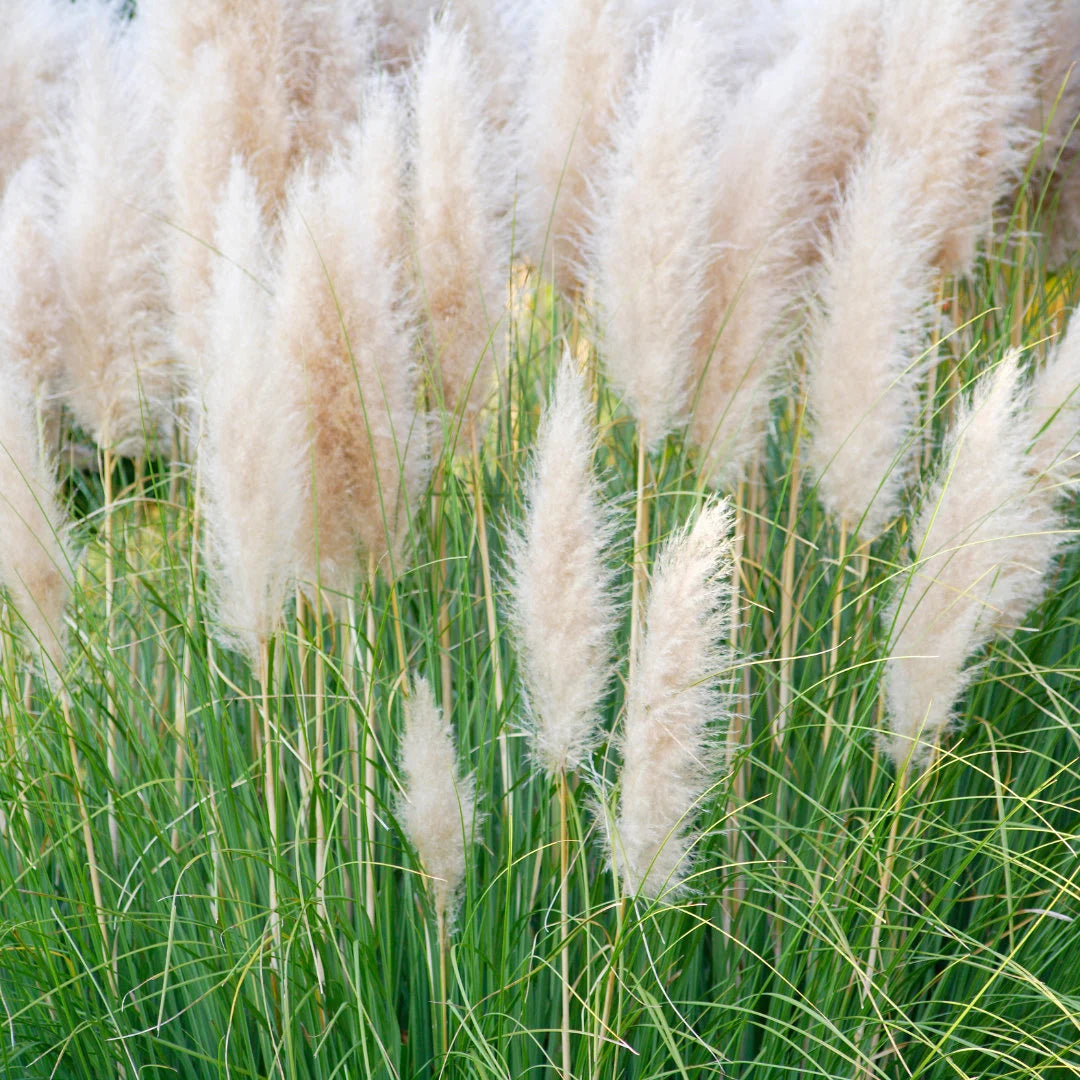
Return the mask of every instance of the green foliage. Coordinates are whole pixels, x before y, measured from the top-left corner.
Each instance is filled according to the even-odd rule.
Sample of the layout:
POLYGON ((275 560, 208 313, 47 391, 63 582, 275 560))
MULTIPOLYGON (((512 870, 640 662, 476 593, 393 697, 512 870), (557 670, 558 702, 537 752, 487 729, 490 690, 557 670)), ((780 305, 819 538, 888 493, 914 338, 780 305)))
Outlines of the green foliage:
MULTIPOLYGON (((273 654, 270 707, 281 757, 276 844, 268 819, 255 672, 211 641, 190 471, 181 465, 115 475, 121 494, 105 508, 100 477, 69 477, 83 544, 67 683, 82 781, 73 774, 60 698, 22 666, 10 610, 4 618, 0 771, 0 1075, 30 1079, 176 1078, 517 1077, 556 1075, 560 1064, 561 949, 569 950, 573 1075, 596 1078, 1062 1078, 1080 1073, 1080 748, 1076 678, 1080 665, 1080 556, 1068 555, 1027 628, 992 648, 960 707, 954 734, 926 777, 903 784, 876 746, 884 633, 875 613, 903 550, 903 524, 867 551, 845 547, 800 477, 801 410, 796 396, 780 400, 758 480, 738 494, 742 555, 738 670, 716 673, 739 688, 745 734, 701 808, 689 889, 660 903, 619 896, 606 849, 603 805, 615 798, 622 683, 609 696, 610 742, 571 787, 570 936, 559 933, 556 785, 533 766, 523 734, 501 583, 503 532, 521 513, 519 480, 571 314, 542 291, 521 296, 509 380, 480 452, 478 487, 470 460, 439 463, 436 497, 417 508, 412 562, 399 581, 356 596, 356 656, 345 628, 291 615, 273 654), (458 752, 476 775, 481 808, 441 984, 438 935, 419 868, 398 823, 397 743, 402 723, 400 635, 409 667, 442 686, 441 606, 445 606, 458 752), (360 837, 349 728, 369 716, 377 736, 375 835, 360 837), (101 875, 107 941, 100 935, 77 803, 83 786, 101 875), (320 651, 327 751, 320 783, 310 781, 320 651), (482 498, 497 620, 490 629, 476 498, 482 498), (105 615, 105 512, 113 515, 114 608, 105 615), (366 914, 361 840, 374 850, 375 919, 366 914), (316 879, 316 805, 321 806, 329 850, 325 880, 316 879), (271 866, 277 883, 281 945, 272 939, 268 887, 271 866), (106 753, 110 721, 118 732, 115 776, 106 753)), ((1023 242, 955 296, 959 329, 942 344, 925 440, 930 457, 959 391, 1015 335, 1039 343, 1072 287, 1069 277, 1047 278, 1036 246, 1023 242)), ((599 380, 600 465, 624 517, 619 586, 629 597, 635 456, 633 426, 599 380)), ((672 439, 651 467, 651 553, 703 498, 691 452, 672 439)))

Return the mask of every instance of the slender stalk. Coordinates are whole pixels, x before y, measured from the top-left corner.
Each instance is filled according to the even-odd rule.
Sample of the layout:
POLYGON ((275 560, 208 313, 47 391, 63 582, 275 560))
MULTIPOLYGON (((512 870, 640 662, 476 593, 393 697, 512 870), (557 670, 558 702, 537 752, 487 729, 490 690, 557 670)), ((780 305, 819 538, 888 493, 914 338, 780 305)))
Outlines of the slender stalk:
MULTIPOLYGON (((315 893, 317 914, 324 925, 329 921, 325 898, 325 882, 327 858, 327 843, 324 813, 325 725, 325 665, 323 643, 323 607, 321 594, 317 594, 315 609, 315 638, 316 642, 314 684, 315 703, 314 758, 311 782, 315 819, 315 893)), ((321 960, 318 965, 321 972, 321 960)))
MULTIPOLYGON (((499 717, 498 746, 505 798, 509 800, 511 796, 512 784, 509 761, 509 749, 505 728, 502 722, 504 698, 504 689, 501 659, 500 638, 496 616, 489 549, 486 527, 486 515, 483 492, 483 474, 479 456, 479 448, 474 424, 472 431, 472 479, 478 543, 480 555, 487 627, 492 662, 493 692, 496 709, 499 717)), ((444 698, 444 707, 449 703, 444 698)))
POLYGON ((560 905, 560 963, 562 1004, 561 1015, 561 1044, 563 1080, 573 1080, 571 1053, 570 1026, 570 976, 569 953, 569 846, 568 813, 569 793, 567 772, 562 768, 557 775, 557 793, 559 808, 560 905))
POLYGON ((270 664, 270 641, 263 639, 259 644, 259 669, 258 673, 262 727, 262 740, 264 751, 264 784, 271 844, 269 863, 269 917, 273 950, 271 958, 272 967, 276 969, 281 956, 281 929, 278 899, 277 872, 276 868, 279 855, 277 750, 277 741, 274 736, 270 715, 269 694, 270 664))
POLYGON ((447 966, 449 943, 449 937, 445 911, 440 904, 436 912, 439 956, 439 1025, 442 1056, 445 1062, 449 1050, 448 1031, 448 979, 447 966))
POLYGON ((107 813, 110 842, 114 866, 119 862, 119 828, 116 814, 114 793, 119 787, 118 734, 115 718, 119 710, 116 691, 116 679, 111 654, 114 638, 115 577, 113 472, 115 463, 106 432, 103 442, 102 474, 104 489, 104 587, 105 619, 104 640, 106 688, 110 704, 110 711, 106 725, 106 746, 107 766, 112 786, 107 797, 107 813))
MULTIPOLYGON (((361 739, 358 712, 351 700, 348 709, 348 748, 351 776, 351 789, 354 798, 352 830, 354 834, 356 862, 356 871, 359 875, 365 863, 364 831, 362 825, 364 810, 363 776, 361 762, 361 739)), ((343 664, 343 678, 349 694, 358 701, 359 697, 355 683, 355 661, 358 649, 357 611, 354 597, 350 596, 347 601, 347 621, 344 659, 343 664)), ((359 892, 359 876, 357 886, 359 892)))
POLYGON ((61 686, 60 697, 67 745, 72 771, 72 780, 82 832, 97 922, 102 940, 103 954, 107 961, 106 971, 111 993, 115 997, 118 992, 118 977, 116 957, 109 945, 108 930, 103 901, 99 866, 85 796, 85 780, 77 751, 71 714, 70 697, 67 687, 61 686))
MULTIPOLYGON (((721 903, 721 920, 724 932, 729 934, 745 891, 745 884, 738 869, 744 862, 743 839, 739 825, 739 816, 746 802, 748 789, 747 765, 740 752, 744 749, 749 720, 746 697, 736 693, 728 733, 728 755, 733 764, 732 791, 734 803, 728 822, 728 855, 732 873, 721 903)), ((746 483, 741 481, 736 490, 734 533, 731 574, 730 631, 732 653, 737 657, 742 616, 741 585, 742 560, 745 540, 745 511, 746 483)))
POLYGON ((822 739, 823 750, 828 747, 834 723, 834 699, 837 683, 838 658, 845 589, 846 550, 848 527, 846 522, 841 521, 839 528, 839 547, 837 559, 837 579, 833 594, 831 625, 831 637, 828 658, 828 668, 830 676, 826 689, 827 708, 822 739))
POLYGON ((365 870, 365 907, 370 925, 375 928, 374 839, 375 833, 375 748, 376 730, 374 706, 375 698, 374 645, 376 630, 374 607, 376 576, 374 556, 369 556, 368 575, 368 599, 366 607, 366 625, 367 647, 364 653, 364 680, 366 691, 365 717, 366 721, 363 743, 363 755, 364 829, 362 834, 365 838, 364 866, 365 870))

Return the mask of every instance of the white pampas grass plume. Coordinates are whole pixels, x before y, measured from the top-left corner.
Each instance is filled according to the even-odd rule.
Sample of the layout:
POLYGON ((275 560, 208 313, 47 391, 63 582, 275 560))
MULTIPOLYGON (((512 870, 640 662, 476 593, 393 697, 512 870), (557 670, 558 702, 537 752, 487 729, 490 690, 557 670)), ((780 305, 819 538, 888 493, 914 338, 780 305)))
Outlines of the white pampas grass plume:
POLYGON ((955 702, 973 677, 966 660, 1000 632, 1011 630, 1043 593, 1045 575, 1064 537, 1047 490, 1037 488, 1026 457, 1034 432, 1033 419, 1020 398, 1017 356, 1011 353, 994 369, 981 377, 970 402, 957 417, 946 442, 938 476, 928 489, 910 538, 915 561, 909 572, 899 578, 885 621, 894 628, 884 674, 884 691, 890 730, 884 744, 898 765, 924 762, 947 728, 955 702))
POLYGON ((405 729, 402 741, 401 762, 405 791, 401 813, 406 834, 416 850, 425 875, 437 918, 440 922, 452 914, 455 899, 465 874, 468 842, 476 819, 475 778, 460 775, 452 730, 435 701, 429 683, 424 678, 417 678, 405 703, 405 729))
POLYGON ((0 582, 6 589, 34 647, 39 648, 50 663, 46 673, 57 673, 62 669, 65 637, 63 617, 72 586, 72 557, 67 545, 65 516, 58 503, 56 479, 40 455, 33 398, 25 380, 11 361, 6 349, 0 345, 0 582))
POLYGON ((493 389, 493 374, 502 346, 509 266, 509 240, 500 214, 506 205, 506 165, 493 154, 494 137, 485 120, 487 107, 479 73, 468 48, 467 35, 439 22, 432 25, 415 75, 414 98, 416 133, 413 154, 415 177, 414 241, 416 246, 417 289, 427 331, 427 348, 441 406, 468 432, 493 389))
POLYGON ((68 103, 71 89, 68 75, 80 38, 92 23, 104 21, 110 14, 106 5, 86 4, 73 5, 62 0, 6 0, 0 7, 0 195, 15 171, 30 157, 40 152, 54 118, 63 113, 68 103))
POLYGON ((695 18, 678 17, 640 64, 620 111, 599 185, 591 243, 591 261, 595 267, 604 370, 638 422, 642 440, 652 449, 688 416, 698 329, 705 300, 706 273, 710 262, 709 230, 717 167, 714 147, 718 97, 715 48, 705 24, 695 18))
POLYGON ((59 350, 58 333, 62 310, 59 294, 59 283, 52 245, 51 223, 55 215, 55 186, 41 157, 37 156, 27 160, 13 175, 0 200, 0 321, 0 342, 11 364, 17 366, 37 397, 55 392, 59 374, 59 350))
POLYGON ((525 252, 566 295, 580 291, 585 260, 584 242, 590 178, 595 175, 621 89, 632 68, 635 22, 627 10, 610 0, 556 0, 538 13, 532 36, 532 54, 522 96, 523 108, 520 120, 518 227, 525 252))
POLYGON ((284 199, 292 153, 294 113, 284 75, 284 19, 280 0, 258 0, 238 6, 203 0, 179 5, 153 0, 154 4, 141 18, 158 34, 156 63, 171 90, 172 114, 166 153, 166 171, 172 204, 169 223, 167 264, 175 323, 175 350, 189 377, 197 385, 204 353, 206 308, 209 301, 215 209, 228 177, 232 157, 239 155, 255 179, 261 198, 272 218, 284 199))
MULTIPOLYGON (((320 174, 302 173, 292 187, 282 223, 281 265, 276 280, 270 344, 297 373, 303 388, 309 456, 309 497, 300 535, 300 579, 350 596, 363 561, 399 558, 410 512, 426 479, 426 419, 419 414, 410 313, 403 305, 399 283, 403 276, 396 251, 380 245, 395 230, 385 228, 385 218, 399 213, 400 190, 387 186, 392 177, 376 162, 370 171, 355 155, 338 154, 320 174)), ((361 146, 362 136, 349 141, 361 146)))
POLYGON ((702 467, 711 485, 732 486, 745 476, 746 467, 766 435, 776 365, 787 347, 788 310, 799 290, 799 258, 814 211, 806 167, 806 130, 817 122, 814 98, 806 93, 805 78, 816 61, 805 42, 786 55, 729 103, 718 138, 710 232, 711 258, 706 277, 706 303, 696 340, 696 391, 689 435, 703 453, 702 467))
POLYGON ((728 695, 722 688, 733 657, 724 643, 729 627, 732 510, 724 500, 704 506, 693 526, 672 536, 658 557, 646 609, 646 621, 627 701, 619 809, 611 844, 626 890, 654 897, 679 885, 688 870, 687 857, 692 841, 690 826, 699 802, 714 779, 720 759, 719 726, 729 711, 728 695))
POLYGON ((945 274, 963 273, 971 268, 977 243, 990 227, 994 205, 1021 167, 1030 141, 1020 125, 1033 100, 1034 12, 1021 0, 915 0, 888 6, 883 24, 882 74, 875 107, 875 127, 892 153, 920 163, 916 189, 939 223, 936 263, 945 274))
POLYGON ((807 347, 807 402, 812 428, 805 460, 826 510, 867 540, 877 536, 898 511, 902 488, 908 477, 905 454, 919 413, 918 380, 925 370, 924 343, 933 297, 933 236, 913 188, 909 162, 893 158, 876 140, 862 159, 844 193, 832 234, 826 245, 811 308, 807 347))
POLYGON ((1075 311, 1068 328, 1042 369, 1036 374, 1031 387, 1030 405, 1034 438, 1030 453, 1030 468, 1040 483, 1060 489, 1075 484, 1080 477, 1080 323, 1075 322, 1075 311))
POLYGON ((312 156, 327 155, 358 119, 361 87, 371 63, 374 50, 375 26, 370 0, 309 0, 305 3, 286 5, 284 29, 285 80, 296 118, 293 129, 292 164, 294 168, 312 156))
POLYGON ((511 539, 512 617, 523 676, 534 752, 541 765, 551 773, 574 769, 587 759, 597 743, 599 710, 611 676, 611 641, 615 619, 611 572, 604 562, 604 549, 612 533, 592 466, 595 432, 584 382, 566 355, 558 373, 553 397, 544 414, 526 488, 527 513, 523 533, 511 539))
POLYGON ((136 34, 97 26, 82 42, 75 75, 76 93, 70 115, 58 131, 52 147, 59 189, 54 231, 54 248, 64 313, 59 335, 64 396, 76 419, 104 448, 135 457, 149 445, 166 444, 171 436, 174 374, 167 334, 167 286, 162 268, 161 175, 153 94, 147 93, 136 34))
POLYGON ((269 345, 268 324, 271 299, 268 281, 271 255, 263 208, 254 180, 238 159, 233 165, 219 210, 214 242, 221 254, 213 264, 213 298, 209 307, 207 376, 202 388, 203 431, 198 460, 203 496, 203 511, 218 635, 256 663, 260 645, 272 638, 294 579, 297 527, 306 509, 304 494, 309 485, 302 384, 293 369, 269 345))

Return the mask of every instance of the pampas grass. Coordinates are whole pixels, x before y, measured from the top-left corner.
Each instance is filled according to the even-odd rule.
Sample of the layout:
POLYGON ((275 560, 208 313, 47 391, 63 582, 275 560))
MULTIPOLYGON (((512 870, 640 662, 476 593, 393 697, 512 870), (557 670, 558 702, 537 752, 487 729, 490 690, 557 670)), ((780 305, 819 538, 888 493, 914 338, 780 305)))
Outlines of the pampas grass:
POLYGON ((559 0, 537 15, 532 37, 532 53, 522 95, 521 144, 518 150, 520 176, 518 218, 523 249, 565 295, 577 294, 583 286, 589 181, 595 175, 623 86, 632 69, 634 23, 630 14, 608 0, 559 0))
POLYGON ((74 416, 106 451, 137 457, 147 448, 170 443, 175 382, 166 324, 167 287, 162 268, 161 167, 156 140, 158 119, 152 94, 146 92, 136 31, 96 26, 81 44, 75 75, 76 87, 71 114, 58 130, 52 145, 58 189, 53 242, 63 308, 59 334, 63 395, 74 416))
POLYGON ((426 478, 426 422, 419 412, 410 326, 396 285, 403 275, 394 250, 379 245, 386 235, 383 219, 397 213, 400 192, 385 185, 392 177, 376 163, 370 171, 354 156, 339 155, 320 174, 304 173, 293 186, 282 225, 281 260, 275 283, 270 339, 282 362, 293 366, 302 388, 309 455, 308 507, 301 520, 298 559, 300 579, 347 597, 367 562, 384 563, 391 578, 407 531, 409 509, 415 505, 426 478))
POLYGON ((883 22, 882 73, 875 104, 876 129, 892 153, 910 158, 919 165, 914 188, 936 226, 937 244, 934 263, 946 274, 963 274, 971 268, 978 242, 990 229, 994 205, 1016 175, 1030 140, 1020 126, 1033 101, 1032 65, 1035 54, 1032 14, 1017 0, 949 0, 945 3, 920 0, 890 7, 883 22))
POLYGON ((59 505, 57 484, 51 468, 42 457, 39 446, 34 404, 28 383, 16 367, 7 348, 0 345, 0 581, 6 589, 25 628, 32 653, 47 661, 43 669, 53 678, 64 672, 65 631, 64 614, 72 588, 72 556, 67 540, 66 515, 59 505))
POLYGON ((595 431, 584 382, 567 355, 559 370, 552 399, 541 424, 526 492, 528 511, 523 532, 511 540, 512 611, 530 718, 532 749, 539 763, 550 773, 575 769, 587 760, 598 742, 598 714, 611 674, 611 639, 615 614, 611 590, 611 575, 603 556, 611 531, 592 466, 595 431))
POLYGON ((201 406, 205 431, 198 453, 209 564, 213 572, 217 633, 256 663, 261 644, 274 636, 297 571, 296 536, 304 511, 308 478, 302 386, 293 369, 269 345, 271 242, 255 182, 238 158, 234 163, 219 211, 214 243, 221 253, 215 260, 208 332, 209 350, 201 406))
POLYGON ((956 417, 945 446, 938 474, 927 490, 910 536, 914 561, 909 572, 899 576, 884 624, 893 627, 884 674, 884 694, 891 734, 886 737, 886 748, 898 765, 921 766, 933 752, 951 721, 956 701, 973 677, 967 660, 997 634, 1010 631, 1042 595, 1047 571, 1064 537, 1050 497, 1036 489, 1026 454, 1036 429, 1020 393, 1018 358, 1012 353, 978 381, 969 404, 956 417))
POLYGON ((865 539, 875 538, 898 513, 903 486, 909 478, 910 453, 919 410, 918 383, 927 366, 925 347, 933 297, 933 233, 912 187, 913 169, 908 161, 895 158, 876 140, 861 160, 848 185, 818 275, 807 339, 807 403, 812 422, 806 461, 823 504, 834 517, 865 539))
POLYGON ((61 318, 58 275, 51 243, 50 225, 54 216, 55 185, 51 182, 45 160, 39 156, 25 162, 13 175, 0 201, 0 250, 5 254, 0 263, 0 337, 9 363, 17 366, 37 397, 49 397, 57 391, 60 368, 58 332, 61 318))
POLYGON ((496 142, 486 123, 487 106, 478 68, 471 58, 467 35, 438 22, 431 27, 414 76, 415 142, 413 153, 415 176, 413 239, 416 247, 417 291, 424 317, 429 364, 436 387, 435 398, 449 416, 448 427, 462 425, 465 447, 479 411, 493 393, 493 374, 503 350, 504 324, 510 257, 506 227, 500 216, 506 205, 506 164, 495 155, 496 142))
POLYGON ((650 450, 687 419, 693 382, 696 332, 705 303, 706 273, 710 263, 709 227, 716 170, 715 137, 720 90, 714 74, 718 52, 702 21, 680 16, 641 61, 615 126, 602 180, 597 186, 591 262, 596 266, 597 292, 605 372, 637 421, 640 437, 650 450))
POLYGON ((716 779, 721 731, 730 704, 724 688, 733 659, 723 642, 729 628, 731 533, 732 513, 726 501, 706 504, 692 525, 670 538, 656 561, 646 611, 646 625, 627 699, 619 807, 611 843, 626 892, 656 898, 678 887, 687 874, 693 838, 690 826, 702 797, 716 779))

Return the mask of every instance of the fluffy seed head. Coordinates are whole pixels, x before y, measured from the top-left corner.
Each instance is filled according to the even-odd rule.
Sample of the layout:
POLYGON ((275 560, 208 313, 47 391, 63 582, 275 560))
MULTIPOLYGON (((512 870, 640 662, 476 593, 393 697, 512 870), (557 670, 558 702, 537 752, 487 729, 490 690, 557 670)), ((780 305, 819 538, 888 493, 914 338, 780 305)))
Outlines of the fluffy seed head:
POLYGON ((436 397, 468 434, 482 405, 491 397, 495 360, 502 351, 503 320, 509 264, 509 244, 500 214, 506 203, 503 163, 492 158, 493 137, 485 121, 487 106, 465 34, 439 23, 432 25, 414 80, 416 139, 414 148, 417 291, 425 326, 431 370, 438 387, 436 397))
POLYGON ((66 522, 58 501, 56 479, 40 453, 33 401, 28 384, 11 360, 6 348, 0 343, 0 582, 8 593, 35 651, 39 648, 49 663, 47 673, 59 672, 63 667, 65 631, 62 618, 70 594, 72 558, 66 540, 66 522))
POLYGON ((592 467, 595 432, 583 381, 567 355, 559 371, 553 398, 545 413, 526 488, 527 512, 523 533, 511 541, 512 616, 523 673, 534 753, 545 769, 553 773, 578 767, 596 747, 599 711, 611 674, 611 638, 615 616, 611 592, 611 572, 604 563, 604 550, 611 532, 592 467))
POLYGON ((866 540, 877 536, 898 511, 919 404, 916 384, 924 369, 924 339, 929 320, 933 285, 933 240, 917 201, 913 200, 908 162, 894 158, 876 140, 856 169, 847 188, 819 270, 806 351, 808 372, 807 399, 813 429, 806 460, 825 508, 866 540))
POLYGON ((939 474, 927 491, 910 539, 915 562, 909 573, 900 577, 885 620, 894 629, 884 675, 884 689, 890 729, 885 745, 897 764, 925 762, 947 727, 955 702, 972 678, 966 660, 999 633, 1011 630, 1042 594, 1045 576, 1063 536, 1050 499, 1034 485, 1026 455, 1033 435, 1032 420, 1020 401, 1017 356, 1011 355, 980 379, 969 405, 958 415, 945 445, 939 474))
POLYGON ((441 919, 452 914, 454 901, 465 874, 468 842, 476 819, 475 784, 472 776, 460 777, 452 730, 435 701, 429 684, 424 678, 417 678, 405 703, 406 722, 401 751, 401 766, 406 790, 401 810, 405 830, 420 859, 437 917, 441 919))
POLYGON ((714 779, 720 759, 718 725, 729 713, 729 698, 723 687, 733 658, 723 642, 729 623, 732 512, 723 500, 705 506, 692 526, 670 538, 657 561, 646 609, 645 632, 639 646, 634 676, 628 690, 619 809, 612 844, 626 890, 654 897, 679 885, 688 870, 687 856, 692 843, 690 828, 698 803, 714 779))
POLYGON ((209 353, 201 405, 203 432, 198 457, 218 634, 254 662, 276 628, 294 578, 297 527, 306 508, 304 493, 309 486, 303 387, 294 369, 269 345, 268 328, 270 303, 268 227, 254 180, 238 159, 233 165, 219 212, 214 246, 222 253, 214 260, 207 336, 209 353))
POLYGON ((400 556, 410 505, 414 505, 425 480, 426 420, 417 412, 417 391, 409 320, 396 285, 403 273, 394 253, 378 246, 387 233, 382 219, 398 214, 400 191, 384 189, 385 172, 371 175, 354 157, 339 155, 317 176, 305 171, 293 185, 282 225, 281 267, 276 282, 270 343, 293 368, 303 384, 309 452, 309 506, 301 527, 299 560, 301 579, 348 595, 367 556, 380 562, 400 556))
POLYGON ((705 295, 706 273, 710 262, 709 224, 717 164, 713 157, 716 103, 720 93, 715 77, 714 47, 703 22, 680 16, 641 63, 620 112, 599 186, 591 242, 591 261, 595 268, 605 371, 637 420, 642 438, 651 449, 687 418, 693 373, 694 351, 705 295))
POLYGON ((167 443, 171 435, 174 374, 166 330, 167 288, 162 270, 161 181, 152 97, 144 91, 138 35, 97 26, 82 42, 75 75, 77 85, 72 110, 51 144, 59 190, 53 241, 64 313, 59 332, 64 397, 78 422, 102 445, 126 455, 138 456, 148 445, 167 443))

